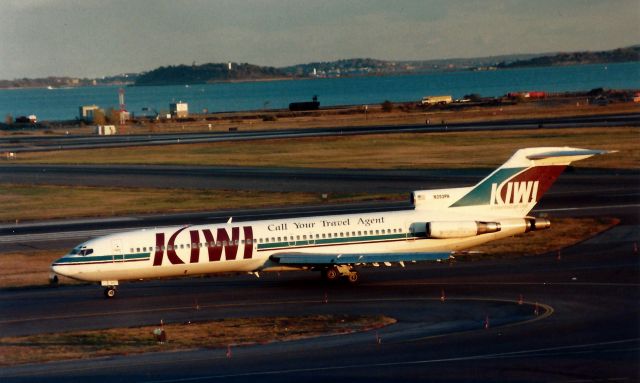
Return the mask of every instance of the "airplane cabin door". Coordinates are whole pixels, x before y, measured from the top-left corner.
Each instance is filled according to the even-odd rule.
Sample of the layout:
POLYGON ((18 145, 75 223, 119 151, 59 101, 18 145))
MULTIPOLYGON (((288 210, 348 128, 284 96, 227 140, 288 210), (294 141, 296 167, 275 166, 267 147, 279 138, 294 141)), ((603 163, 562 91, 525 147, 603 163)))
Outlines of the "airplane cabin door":
POLYGON ((124 254, 122 246, 122 241, 119 239, 115 239, 117 240, 112 240, 112 251, 114 262, 123 261, 124 261, 124 254))

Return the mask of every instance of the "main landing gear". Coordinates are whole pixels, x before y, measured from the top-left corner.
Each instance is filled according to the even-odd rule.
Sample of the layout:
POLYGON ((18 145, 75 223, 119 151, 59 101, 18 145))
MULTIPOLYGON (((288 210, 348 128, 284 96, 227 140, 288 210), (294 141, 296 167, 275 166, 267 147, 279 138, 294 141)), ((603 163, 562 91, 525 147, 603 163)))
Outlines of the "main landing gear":
POLYGON ((354 270, 351 266, 345 265, 339 265, 323 269, 321 272, 322 278, 326 281, 331 282, 336 281, 342 277, 346 278, 350 283, 355 283, 359 280, 359 276, 358 272, 354 270))
POLYGON ((110 299, 115 297, 116 296, 118 281, 103 281, 102 280, 101 285, 106 288, 104 290, 104 294, 105 298, 110 299))

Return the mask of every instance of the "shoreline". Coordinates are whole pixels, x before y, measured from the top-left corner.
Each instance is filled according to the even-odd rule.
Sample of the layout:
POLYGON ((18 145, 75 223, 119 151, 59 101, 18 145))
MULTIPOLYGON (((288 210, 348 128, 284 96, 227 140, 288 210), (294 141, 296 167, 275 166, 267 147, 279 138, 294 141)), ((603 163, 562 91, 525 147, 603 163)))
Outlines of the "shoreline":
MULTIPOLYGON (((323 77, 315 76, 293 76, 277 77, 216 80, 194 83, 174 83, 144 84, 136 85, 135 82, 119 82, 105 83, 93 85, 89 84, 78 85, 66 84, 61 88, 57 83, 48 83, 37 86, 4 86, 0 85, 0 90, 43 89, 53 88, 52 90, 115 86, 128 87, 176 86, 197 85, 224 83, 268 82, 277 81, 304 80, 327 79, 342 79, 376 77, 386 77, 453 73, 476 72, 521 70, 532 69, 577 67, 597 65, 611 65, 640 63, 637 61, 623 61, 621 62, 564 63, 553 65, 525 65, 514 67, 497 68, 489 70, 480 70, 476 67, 454 68, 397 72, 379 72, 360 74, 341 74, 337 76, 327 76, 323 77)), ((26 78, 27 81, 41 80, 45 78, 26 78)), ((4 80, 0 79, 0 83, 7 82, 17 81, 17 79, 11 80, 4 80)), ((73 79, 76 77, 68 77, 68 79, 73 79)), ((88 80, 97 80, 97 78, 88 80)))

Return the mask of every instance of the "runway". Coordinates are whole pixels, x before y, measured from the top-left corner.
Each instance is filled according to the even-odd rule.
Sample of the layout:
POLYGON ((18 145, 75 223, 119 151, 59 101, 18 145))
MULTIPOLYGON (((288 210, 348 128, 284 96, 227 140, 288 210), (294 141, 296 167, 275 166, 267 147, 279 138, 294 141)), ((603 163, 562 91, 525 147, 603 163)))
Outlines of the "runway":
POLYGON ((265 274, 261 279, 245 276, 145 282, 123 285, 119 299, 104 301, 97 286, 70 286, 53 289, 28 289, 2 292, 0 330, 5 335, 158 323, 160 319, 175 322, 244 316, 306 315, 318 313, 382 313, 398 318, 398 323, 378 331, 379 345, 374 331, 306 340, 250 346, 233 346, 231 359, 226 357, 226 348, 126 356, 0 368, 2 381, 28 381, 32 380, 173 382, 194 381, 325 381, 329 380, 374 381, 434 381, 451 382, 474 381, 637 381, 640 353, 639 256, 631 247, 639 237, 638 221, 626 223, 592 240, 563 251, 561 261, 554 255, 466 263, 418 264, 400 268, 364 268, 362 283, 356 286, 323 284, 314 273, 265 274), (441 291, 446 292, 446 301, 440 301, 441 291), (537 301, 539 312, 534 314, 537 301))
MULTIPOLYGON (((327 314, 383 314, 396 318, 399 323, 374 331, 260 345, 232 345, 232 357, 226 357, 227 349, 204 349, 68 361, 0 368, 2 382, 41 381, 144 382, 279 381, 333 381, 376 382, 419 381, 452 382, 485 381, 552 382, 640 381, 640 254, 636 251, 640 238, 640 197, 637 172, 588 169, 579 169, 563 174, 535 210, 536 215, 619 217, 619 226, 557 254, 467 262, 406 264, 406 268, 396 267, 363 268, 359 285, 324 284, 315 272, 263 273, 260 279, 245 275, 123 283, 116 300, 103 300, 101 287, 88 285, 0 290, 0 334, 4 336, 114 327, 158 324, 160 320, 177 323, 218 318, 327 314)), ((386 204, 235 211, 137 217, 3 226, 0 231, 3 249, 13 246, 51 246, 56 241, 46 236, 72 233, 80 228, 99 230, 121 230, 138 225, 225 220, 231 214, 235 220, 379 209, 409 208, 407 202, 386 204), (15 241, 16 235, 27 235, 25 242, 15 241), (45 236, 41 242, 32 240, 37 234, 45 236)), ((482 170, 466 171, 441 170, 422 174, 374 172, 359 175, 350 172, 300 173, 288 181, 294 188, 317 182, 351 185, 358 181, 369 185, 372 191, 391 178, 403 187, 414 182, 427 189, 438 185, 465 186, 485 176, 482 170)), ((151 179, 135 170, 122 179, 151 179)), ((253 171, 251 178, 272 177, 274 170, 263 170, 264 174, 253 171)), ((236 178, 236 188, 245 187, 241 176, 236 178)), ((79 242, 79 238, 64 238, 59 241, 79 242)))
POLYGON ((460 123, 448 123, 443 120, 437 124, 427 125, 423 124, 385 125, 362 127, 343 127, 308 129, 289 129, 257 131, 214 133, 152 134, 142 134, 103 136, 84 136, 80 135, 29 137, 14 136, 0 139, 0 152, 37 152, 57 150, 71 150, 119 147, 152 146, 176 144, 187 144, 232 141, 240 141, 313 137, 359 135, 394 133, 422 133, 443 132, 526 129, 547 128, 557 129, 570 128, 585 128, 597 126, 640 126, 640 113, 589 116, 521 119, 484 122, 460 123))

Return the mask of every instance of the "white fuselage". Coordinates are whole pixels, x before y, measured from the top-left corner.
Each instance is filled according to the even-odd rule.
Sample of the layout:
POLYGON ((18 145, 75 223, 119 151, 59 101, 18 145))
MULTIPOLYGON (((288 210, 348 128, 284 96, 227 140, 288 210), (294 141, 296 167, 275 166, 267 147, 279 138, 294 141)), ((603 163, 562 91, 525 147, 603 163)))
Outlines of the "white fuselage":
POLYGON ((429 221, 450 219, 450 215, 441 211, 405 210, 389 212, 307 217, 275 220, 253 221, 212 225, 178 226, 139 230, 109 235, 84 242, 52 265, 54 273, 85 281, 115 281, 232 272, 249 272, 291 270, 269 260, 271 255, 277 253, 303 253, 308 252, 333 254, 450 251, 463 249, 497 239, 514 235, 525 231, 524 219, 501 219, 502 231, 463 238, 439 239, 425 238, 425 222, 429 221))

